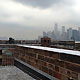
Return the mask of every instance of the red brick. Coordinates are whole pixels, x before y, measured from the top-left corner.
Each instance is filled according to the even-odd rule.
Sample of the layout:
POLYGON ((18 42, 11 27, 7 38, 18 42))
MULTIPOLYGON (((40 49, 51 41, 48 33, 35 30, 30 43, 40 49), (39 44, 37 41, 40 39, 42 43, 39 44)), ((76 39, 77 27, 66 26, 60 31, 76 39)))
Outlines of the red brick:
POLYGON ((53 75, 53 70, 49 69, 49 75, 53 76, 51 75, 53 75))
POLYGON ((59 73, 55 71, 53 71, 53 77, 58 78, 60 80, 62 80, 62 75, 59 73))
POLYGON ((44 60, 44 61, 49 62, 50 62, 50 58, 49 57, 45 57, 44 60))
POLYGON ((42 65, 46 67, 48 66, 47 63, 48 62, 44 62, 44 60, 42 65))
POLYGON ((69 80, 69 78, 67 76, 63 75, 62 74, 62 79, 60 80, 69 80))
POLYGON ((78 73, 74 72, 72 72, 72 77, 78 80, 78 73))
POLYGON ((66 70, 66 72, 67 76, 72 77, 72 71, 68 70, 66 70))
POLYGON ((43 66, 42 67, 42 71, 48 73, 48 68, 43 66))
POLYGON ((62 74, 66 74, 66 69, 65 69, 61 67, 59 67, 59 72, 62 74))
POLYGON ((56 67, 52 64, 48 63, 48 68, 54 70, 54 67, 56 67))
POLYGON ((40 55, 38 55, 38 59, 43 60, 44 60, 44 56, 40 55))
POLYGON ((43 61, 42 61, 38 59, 36 60, 37 64, 42 65, 43 65, 43 61))
POLYGON ((38 66, 40 71, 41 69, 42 71, 42 66, 41 65, 38 66))
POLYGON ((65 62, 65 68, 69 69, 75 72, 79 72, 80 74, 80 66, 75 64, 65 62))
POLYGON ((57 66, 55 66, 55 71, 59 72, 59 67, 57 66))
POLYGON ((60 58, 60 53, 52 52, 49 53, 53 55, 50 57, 58 59, 60 58))
POLYGON ((61 67, 64 67, 64 61, 58 60, 56 58, 54 64, 61 67))
POLYGON ((36 63, 35 58, 31 57, 29 57, 29 60, 32 62, 36 63))
POLYGON ((43 50, 35 49, 35 53, 40 54, 38 55, 43 55, 44 56, 45 55, 45 51, 43 50))

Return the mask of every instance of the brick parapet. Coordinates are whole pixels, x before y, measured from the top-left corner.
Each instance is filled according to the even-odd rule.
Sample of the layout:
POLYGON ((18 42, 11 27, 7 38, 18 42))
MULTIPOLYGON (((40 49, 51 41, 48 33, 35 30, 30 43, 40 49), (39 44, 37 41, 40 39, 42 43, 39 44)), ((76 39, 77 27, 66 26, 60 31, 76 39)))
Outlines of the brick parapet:
POLYGON ((60 80, 80 80, 80 61, 79 63, 80 59, 80 56, 76 56, 68 54, 54 52, 43 50, 31 48, 26 48, 17 46, 15 50, 14 51, 15 57, 25 62, 38 69, 43 71, 43 72, 47 73, 52 76, 58 78, 60 80))

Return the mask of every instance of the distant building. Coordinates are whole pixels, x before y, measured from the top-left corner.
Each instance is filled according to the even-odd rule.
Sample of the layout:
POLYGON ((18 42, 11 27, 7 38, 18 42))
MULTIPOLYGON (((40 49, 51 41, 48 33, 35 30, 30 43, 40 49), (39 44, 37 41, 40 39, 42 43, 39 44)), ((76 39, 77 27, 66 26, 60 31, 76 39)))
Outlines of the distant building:
POLYGON ((55 38, 54 31, 52 31, 51 39, 54 40, 55 40, 55 38))
POLYGON ((79 34, 79 42, 80 40, 80 27, 78 28, 79 34))
POLYGON ((75 45, 75 41, 67 41, 63 40, 65 41, 52 41, 51 43, 51 47, 59 48, 68 49, 74 49, 75 45))
POLYGON ((57 40, 58 36, 58 24, 55 24, 54 26, 54 30, 55 40, 57 40))
POLYGON ((47 37, 52 38, 52 32, 48 31, 47 33, 47 37))
POLYGON ((61 40, 67 40, 67 35, 65 31, 65 26, 62 26, 62 29, 61 40))
POLYGON ((62 26, 62 34, 66 33, 65 32, 65 26, 62 26))
POLYGON ((45 32, 43 32, 43 37, 47 37, 47 33, 45 32))
POLYGON ((67 29, 67 38, 68 40, 72 40, 72 28, 68 28, 70 29, 67 29))
MULTIPOLYGON (((60 40, 64 41, 65 40, 70 41, 75 40, 80 41, 80 26, 77 31, 76 29, 73 30, 72 28, 68 28, 66 32, 65 25, 64 27, 63 25, 61 30, 58 30, 58 24, 56 24, 58 23, 54 24, 54 30, 46 32, 43 32, 43 37, 48 37, 52 39, 50 40, 60 40), (75 31, 74 32, 74 30, 75 30, 75 31), (77 36, 76 37, 76 35, 77 35, 77 36)), ((37 39, 40 40, 40 39, 41 38, 37 39)))
POLYGON ((72 39, 76 41, 79 41, 79 31, 77 30, 72 30, 72 39))
POLYGON ((55 24, 54 27, 54 33, 57 34, 58 28, 58 24, 55 24))
POLYGON ((45 47, 49 47, 51 43, 51 39, 47 37, 43 37, 42 39, 41 37, 41 45, 45 47))
POLYGON ((38 36, 38 40, 40 41, 42 36, 38 36))

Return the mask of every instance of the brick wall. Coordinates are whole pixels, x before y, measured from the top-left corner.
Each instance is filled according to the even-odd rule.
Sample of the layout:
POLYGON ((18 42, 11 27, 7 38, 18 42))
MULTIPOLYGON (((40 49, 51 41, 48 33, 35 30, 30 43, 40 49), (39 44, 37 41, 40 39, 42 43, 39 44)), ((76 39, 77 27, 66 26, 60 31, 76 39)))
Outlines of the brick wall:
MULTIPOLYGON (((5 53, 3 53, 2 56, 2 65, 5 66, 9 66, 14 65, 14 55, 13 54, 9 55, 8 55, 5 53)), ((11 51, 13 50, 8 50, 11 51)))
POLYGON ((21 47, 17 46, 15 50, 14 49, 15 56, 16 58, 21 60, 40 70, 56 78, 60 80, 80 80, 80 58, 79 56, 75 56, 66 54, 53 52, 36 49, 23 47, 21 47))

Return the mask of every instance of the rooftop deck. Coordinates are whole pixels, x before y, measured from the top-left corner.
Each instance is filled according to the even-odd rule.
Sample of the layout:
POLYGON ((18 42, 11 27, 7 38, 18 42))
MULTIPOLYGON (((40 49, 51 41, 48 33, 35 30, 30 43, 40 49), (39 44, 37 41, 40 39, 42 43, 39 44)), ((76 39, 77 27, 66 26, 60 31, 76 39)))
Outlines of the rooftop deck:
POLYGON ((12 66, 6 66, 8 67, 3 66, 5 67, 0 67, 0 80, 36 80, 34 79, 30 76, 22 71, 16 67, 12 66))

